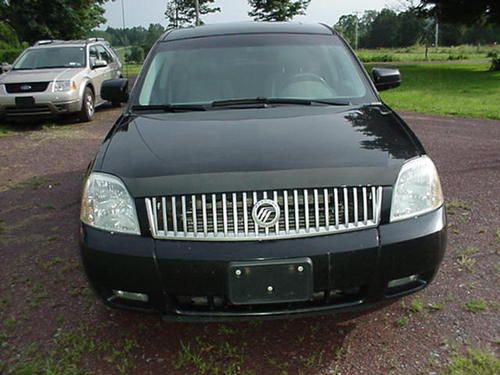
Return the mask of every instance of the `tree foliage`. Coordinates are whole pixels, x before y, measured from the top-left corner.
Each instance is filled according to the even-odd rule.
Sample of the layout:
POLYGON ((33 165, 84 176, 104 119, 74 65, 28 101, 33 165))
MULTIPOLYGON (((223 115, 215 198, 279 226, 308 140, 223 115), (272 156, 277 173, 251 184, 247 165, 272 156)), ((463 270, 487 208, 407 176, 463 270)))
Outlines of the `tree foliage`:
POLYGON ((500 24, 500 0, 421 0, 422 5, 422 9, 432 14, 436 15, 441 22, 468 24, 473 24, 479 22, 500 24))
MULTIPOLYGON (((196 18, 195 0, 168 0, 165 15, 167 19, 169 27, 181 27, 195 24, 196 18)), ((199 0, 200 14, 204 15, 217 12, 220 12, 220 8, 213 6, 214 0, 199 0)))
POLYGON ((85 36, 89 31, 105 22, 103 4, 109 0, 0 0, 0 19, 13 28, 16 32, 19 40, 31 43, 41 39, 76 39, 85 36))
MULTIPOLYGON (((405 47, 420 44, 433 45, 435 35, 435 18, 432 14, 422 13, 418 7, 411 7, 398 13, 390 9, 384 9, 380 11, 368 10, 360 17, 353 15, 343 15, 333 27, 348 40, 351 45, 355 45, 355 32, 356 22, 358 22, 358 45, 362 48, 405 47)), ((477 22, 469 25, 453 23, 440 23, 439 41, 441 45, 446 45, 450 46, 464 44, 492 44, 500 41, 500 25, 490 24, 485 24, 477 22)))
POLYGON ((249 0, 249 3, 252 9, 249 13, 250 16, 259 21, 288 21, 297 15, 304 15, 307 8, 311 0, 249 0))
POLYGON ((120 47, 121 46, 140 46, 146 54, 153 45, 160 37, 165 32, 165 28, 160 24, 150 24, 148 28, 140 26, 122 29, 123 28, 115 28, 109 27, 105 30, 94 30, 87 36, 97 37, 101 37, 107 40, 114 46, 120 47))

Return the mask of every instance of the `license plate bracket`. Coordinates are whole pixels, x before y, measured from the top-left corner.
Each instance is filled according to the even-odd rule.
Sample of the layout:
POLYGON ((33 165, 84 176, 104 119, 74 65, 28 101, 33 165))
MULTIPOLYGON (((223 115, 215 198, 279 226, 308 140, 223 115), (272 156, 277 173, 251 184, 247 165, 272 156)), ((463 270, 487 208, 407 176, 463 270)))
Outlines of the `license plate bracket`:
POLYGON ((229 266, 229 282, 228 280, 229 291, 228 296, 231 303, 236 305, 251 304, 284 303, 291 302, 306 301, 312 299, 313 289, 313 265, 310 258, 297 258, 293 259, 285 259, 265 261, 235 262, 231 262, 229 266))
POLYGON ((31 108, 35 107, 35 101, 34 97, 16 97, 15 99, 15 103, 17 108, 31 108))

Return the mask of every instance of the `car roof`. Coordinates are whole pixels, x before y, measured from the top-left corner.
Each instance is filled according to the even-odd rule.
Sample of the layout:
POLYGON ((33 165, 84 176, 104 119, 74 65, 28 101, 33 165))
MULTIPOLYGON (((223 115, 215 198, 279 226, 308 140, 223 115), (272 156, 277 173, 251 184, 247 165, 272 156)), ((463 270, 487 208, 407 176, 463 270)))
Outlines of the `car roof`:
POLYGON ((326 26, 321 24, 310 24, 286 22, 240 22, 238 23, 227 23, 204 25, 195 27, 191 27, 176 29, 172 29, 166 32, 161 39, 161 41, 170 41, 174 40, 195 38, 213 36, 243 34, 268 33, 283 33, 306 34, 313 34, 332 35, 332 30, 326 26))

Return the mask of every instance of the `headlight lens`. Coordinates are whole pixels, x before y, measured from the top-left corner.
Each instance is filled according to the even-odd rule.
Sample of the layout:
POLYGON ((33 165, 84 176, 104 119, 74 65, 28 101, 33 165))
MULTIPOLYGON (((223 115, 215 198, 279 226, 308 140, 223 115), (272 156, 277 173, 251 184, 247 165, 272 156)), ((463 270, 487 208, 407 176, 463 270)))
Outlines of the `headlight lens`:
POLYGON ((109 231, 133 234, 140 234, 140 232, 135 205, 133 200, 122 181, 118 178, 114 176, 101 173, 92 173, 88 178, 84 187, 81 208, 81 221, 91 226, 109 231))
POLYGON ((56 81, 54 84, 54 92, 65 92, 70 91, 74 89, 76 89, 76 84, 74 81, 68 80, 63 80, 61 81, 56 81))
POLYGON ((400 172, 393 192, 390 221, 397 221, 417 216, 431 211, 438 208, 443 204, 444 200, 440 182, 437 171, 434 164, 428 156, 423 156, 412 160, 404 164, 400 172))

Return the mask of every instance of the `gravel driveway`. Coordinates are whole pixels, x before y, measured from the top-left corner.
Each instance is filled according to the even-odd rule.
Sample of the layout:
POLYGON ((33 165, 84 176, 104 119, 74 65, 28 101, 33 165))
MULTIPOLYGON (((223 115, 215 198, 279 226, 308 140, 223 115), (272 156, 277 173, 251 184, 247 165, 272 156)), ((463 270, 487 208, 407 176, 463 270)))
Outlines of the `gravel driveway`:
POLYGON ((30 375, 47 368, 58 374, 128 374, 243 373, 278 374, 282 373, 403 374, 426 374, 443 372, 454 353, 464 353, 467 348, 478 348, 498 353, 500 338, 499 299, 500 253, 500 121, 493 121, 432 117, 410 114, 404 115, 435 161, 440 172, 448 204, 450 225, 448 250, 442 267, 434 283, 424 291, 367 315, 357 316, 349 314, 292 320, 219 324, 166 323, 157 316, 110 310, 95 299, 88 287, 79 262, 78 247, 78 219, 81 179, 87 165, 118 114, 117 110, 101 109, 93 123, 58 126, 26 131, 0 139, 0 375, 22 368, 30 375))

